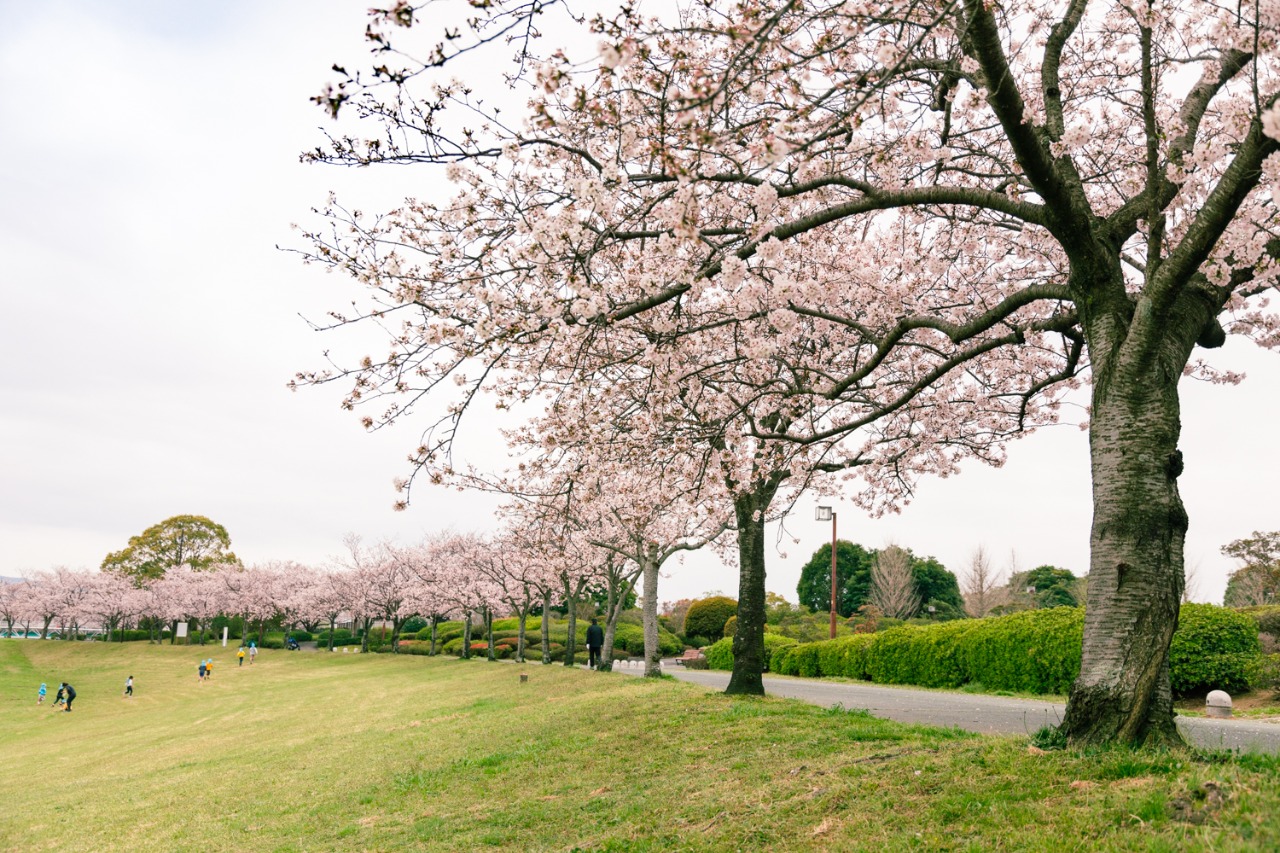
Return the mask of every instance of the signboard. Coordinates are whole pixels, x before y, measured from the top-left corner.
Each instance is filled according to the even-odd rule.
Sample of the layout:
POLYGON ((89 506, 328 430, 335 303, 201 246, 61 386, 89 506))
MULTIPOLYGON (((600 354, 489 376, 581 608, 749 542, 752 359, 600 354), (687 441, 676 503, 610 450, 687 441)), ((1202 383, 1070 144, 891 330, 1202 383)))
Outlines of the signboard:
POLYGON ((188 634, 187 629, 189 624, 185 622, 178 622, 176 625, 175 637, 180 638, 185 638, 188 634))

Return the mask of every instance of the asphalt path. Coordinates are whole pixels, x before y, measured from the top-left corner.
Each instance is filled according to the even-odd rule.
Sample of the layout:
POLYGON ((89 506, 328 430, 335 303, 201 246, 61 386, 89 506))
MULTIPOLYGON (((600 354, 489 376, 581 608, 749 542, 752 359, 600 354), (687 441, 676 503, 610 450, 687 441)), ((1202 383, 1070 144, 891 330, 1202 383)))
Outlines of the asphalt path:
MULTIPOLYGON (((935 691, 852 682, 841 682, 765 675, 763 680, 767 695, 797 699, 824 707, 842 707, 846 709, 865 709, 875 716, 902 722, 957 728, 985 734, 1029 736, 1042 727, 1057 725, 1062 719, 1066 707, 1061 703, 996 696, 935 691)), ((1241 719, 1224 720, 1179 716, 1177 722, 1179 730, 1190 743, 1203 748, 1247 752, 1280 753, 1280 725, 1241 719)), ((729 682, 729 672, 686 669, 664 660, 663 673, 710 689, 723 690, 729 682)), ((640 674, 641 669, 622 666, 617 671, 640 674)))

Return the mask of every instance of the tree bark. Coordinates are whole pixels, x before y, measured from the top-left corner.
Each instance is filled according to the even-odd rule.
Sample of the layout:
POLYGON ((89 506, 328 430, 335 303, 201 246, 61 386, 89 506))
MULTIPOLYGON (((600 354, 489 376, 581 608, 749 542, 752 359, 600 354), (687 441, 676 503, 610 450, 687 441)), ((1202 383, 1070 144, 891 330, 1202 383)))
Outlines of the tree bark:
POLYGON ((515 658, 517 662, 523 663, 526 641, 526 627, 528 612, 528 599, 526 594, 526 602, 523 608, 519 612, 517 647, 515 658))
POLYGON ((550 650, 549 624, 550 616, 551 594, 549 587, 543 589, 543 603, 540 621, 540 634, 542 658, 542 664, 547 665, 552 664, 550 650))
POLYGON ((1183 463, 1177 445, 1180 434, 1180 407, 1177 385, 1203 320, 1191 312, 1178 312, 1161 324, 1142 323, 1143 303, 1138 303, 1137 316, 1124 331, 1123 346, 1108 346, 1105 332, 1089 342, 1095 369, 1090 444, 1094 512, 1091 534, 1091 559, 1080 676, 1072 687, 1062 728, 1070 743, 1081 746, 1114 742, 1142 745, 1181 744, 1174 720, 1167 651, 1177 625, 1184 582, 1183 546, 1189 520, 1176 485, 1183 463), (1154 336, 1150 344, 1137 339, 1145 329, 1154 336))
POLYGON ((471 656, 471 648, 470 650, 472 630, 471 611, 467 610, 464 615, 463 636, 462 659, 469 660, 471 656))
POLYGON ((577 597, 566 579, 564 586, 566 597, 567 632, 564 665, 568 667, 575 667, 576 647, 576 626, 577 616, 576 611, 577 597))
POLYGON ((661 651, 659 646, 658 615, 658 586, 659 564, 652 546, 646 546, 641 549, 642 580, 642 620, 644 640, 645 670, 644 677, 661 677, 661 651))
POLYGON ((763 679, 764 659, 763 639, 765 619, 765 552, 764 511, 776 490, 776 486, 737 496, 734 501, 739 557, 739 589, 737 619, 732 646, 734 660, 731 679, 724 693, 731 695, 764 695, 763 679))

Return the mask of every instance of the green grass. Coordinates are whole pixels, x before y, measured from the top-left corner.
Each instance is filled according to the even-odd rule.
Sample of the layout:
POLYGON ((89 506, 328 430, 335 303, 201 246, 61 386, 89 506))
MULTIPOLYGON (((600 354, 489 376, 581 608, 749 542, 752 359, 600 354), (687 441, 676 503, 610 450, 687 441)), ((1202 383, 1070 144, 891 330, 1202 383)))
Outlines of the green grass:
POLYGON ((324 851, 333 850, 1045 850, 1255 850, 1280 848, 1280 761, 1267 757, 1226 758, 1179 753, 1032 751, 1025 741, 888 723, 860 711, 826 710, 787 700, 730 698, 683 683, 552 667, 435 658, 264 651, 255 666, 236 667, 233 649, 0 640, 0 803, 0 845, 3 849, 324 851), (34 705, 37 684, 65 679, 79 690, 74 714, 34 705), (211 654, 218 660, 213 682, 197 685, 195 664, 211 654), (121 699, 124 678, 135 675, 136 698, 121 699))

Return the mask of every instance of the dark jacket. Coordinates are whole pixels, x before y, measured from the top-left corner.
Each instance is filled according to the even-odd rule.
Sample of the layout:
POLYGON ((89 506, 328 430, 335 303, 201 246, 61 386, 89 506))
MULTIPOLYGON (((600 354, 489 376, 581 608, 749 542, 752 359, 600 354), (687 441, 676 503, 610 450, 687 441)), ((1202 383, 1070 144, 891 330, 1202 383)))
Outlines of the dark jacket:
POLYGON ((586 645, 590 648, 599 648, 603 646, 604 638, 604 633, 602 628, 598 624, 593 624, 587 627, 586 636, 586 645))

